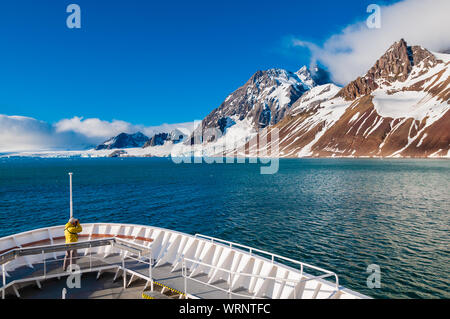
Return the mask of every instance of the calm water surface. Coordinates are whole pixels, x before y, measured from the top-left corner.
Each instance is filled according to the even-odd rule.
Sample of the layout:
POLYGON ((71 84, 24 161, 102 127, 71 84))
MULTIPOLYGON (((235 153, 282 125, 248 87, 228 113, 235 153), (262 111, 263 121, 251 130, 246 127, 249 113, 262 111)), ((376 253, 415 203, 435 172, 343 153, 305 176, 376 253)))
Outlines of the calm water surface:
POLYGON ((174 164, 168 159, 0 159, 0 237, 23 231, 65 223, 69 212, 67 171, 74 171, 74 211, 82 222, 109 222, 132 223, 158 226, 192 234, 199 233, 210 235, 263 249, 331 270, 338 274, 342 285, 377 298, 450 298, 450 160, 373 160, 317 159, 281 160, 279 173, 272 175, 260 175, 260 166, 255 164, 174 164), (366 282, 367 276, 366 269, 371 263, 381 266, 381 289, 368 289, 366 282))

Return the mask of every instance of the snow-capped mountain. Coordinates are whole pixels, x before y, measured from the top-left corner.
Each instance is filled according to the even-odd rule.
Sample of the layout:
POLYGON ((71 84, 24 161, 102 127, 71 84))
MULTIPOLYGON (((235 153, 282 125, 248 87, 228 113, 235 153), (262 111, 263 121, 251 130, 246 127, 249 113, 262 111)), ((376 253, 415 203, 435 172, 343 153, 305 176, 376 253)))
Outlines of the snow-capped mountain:
POLYGON ((147 141, 143 147, 145 148, 155 146, 161 146, 168 142, 172 142, 174 144, 180 143, 181 142, 189 136, 189 132, 180 128, 181 129, 177 129, 173 130, 169 133, 161 133, 155 134, 152 138, 147 141))
MULTIPOLYGON (((247 136, 255 134, 262 128, 277 124, 285 115, 289 110, 293 103, 305 92, 309 90, 316 85, 313 77, 307 68, 305 66, 295 73, 281 69, 271 69, 264 71, 258 71, 241 87, 229 95, 221 105, 210 113, 202 122, 202 135, 206 136, 205 130, 214 128, 220 130, 221 134, 225 134, 227 129, 238 127, 241 132, 247 132, 247 136)), ((213 139, 217 139, 217 135, 204 137, 203 142, 208 142, 213 139)))
MULTIPOLYGON (((433 53, 419 46, 409 46, 403 39, 392 45, 388 50, 364 76, 358 78, 341 89, 331 84, 315 87, 293 103, 289 113, 283 120, 274 126, 279 129, 280 139, 279 147, 280 157, 332 157, 336 156, 353 157, 449 157, 450 141, 450 72, 449 67, 450 55, 433 53)), ((261 146, 249 150, 247 156, 256 156, 261 150, 261 146)), ((270 129, 253 138, 265 138, 270 129)))
POLYGON ((273 69, 257 72, 241 87, 229 95, 221 105, 210 113, 194 131, 175 130, 168 133, 156 134, 150 139, 141 133, 131 134, 123 133, 105 142, 84 156, 110 156, 112 149, 128 149, 113 156, 188 156, 297 157, 450 157, 450 54, 434 53, 420 46, 409 46, 403 39, 392 45, 367 73, 341 88, 331 83, 323 83, 329 78, 323 70, 315 69, 311 73, 305 66, 295 73, 280 69, 273 69), (272 140, 269 134, 275 127, 279 133, 279 141, 272 140), (257 143, 266 140, 270 142, 264 146, 257 143), (269 153, 277 148, 279 153, 269 153), (213 128, 213 135, 207 132, 213 128))
POLYGON ((107 140, 101 144, 96 147, 96 150, 113 149, 131 148, 140 147, 144 146, 149 139, 149 138, 140 132, 132 134, 122 133, 118 135, 107 140))

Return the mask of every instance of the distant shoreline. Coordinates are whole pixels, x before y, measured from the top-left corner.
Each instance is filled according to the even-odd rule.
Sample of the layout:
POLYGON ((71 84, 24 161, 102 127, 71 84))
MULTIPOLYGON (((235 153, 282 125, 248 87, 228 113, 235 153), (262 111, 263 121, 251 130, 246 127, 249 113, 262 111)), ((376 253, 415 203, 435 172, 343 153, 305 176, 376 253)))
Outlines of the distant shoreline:
MULTIPOLYGON (((280 159, 278 160, 287 159, 373 159, 388 160, 393 159, 393 160, 416 159, 443 160, 450 160, 450 156, 431 156, 427 157, 421 156, 414 157, 410 156, 400 156, 388 157, 378 156, 315 156, 293 157, 222 157, 223 159, 230 158, 235 160, 240 159, 240 160, 245 159, 280 159)), ((17 153, 11 154, 4 154, 0 153, 0 158, 7 158, 11 159, 18 158, 29 158, 52 159, 87 159, 110 158, 150 158, 171 159, 171 156, 155 156, 149 155, 137 156, 133 155, 115 156, 95 155, 91 156, 75 155, 51 155, 47 153, 46 155, 28 154, 27 153, 21 154, 17 153)), ((201 156, 203 157, 196 156, 191 158, 220 158, 220 156, 201 156)), ((183 158, 185 157, 179 156, 177 158, 183 158)), ((68 151, 71 152, 79 152, 77 151, 68 151)))

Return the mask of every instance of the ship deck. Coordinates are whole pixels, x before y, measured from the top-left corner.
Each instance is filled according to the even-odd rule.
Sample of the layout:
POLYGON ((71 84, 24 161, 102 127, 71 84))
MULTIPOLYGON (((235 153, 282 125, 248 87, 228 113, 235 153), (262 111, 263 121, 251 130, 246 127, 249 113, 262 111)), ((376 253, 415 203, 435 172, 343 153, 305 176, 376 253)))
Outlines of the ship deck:
POLYGON ((2 296, 13 298, 62 298, 62 290, 66 288, 65 298, 141 298, 152 299, 165 298, 218 299, 351 299, 368 297, 340 286, 336 273, 321 268, 253 248, 207 236, 199 235, 194 236, 150 226, 100 223, 101 224, 85 224, 78 243, 68 245, 64 244, 63 226, 58 226, 34 230, 0 239, 0 261, 2 273, 2 296), (78 249, 77 266, 81 276, 81 288, 71 288, 66 279, 73 274, 63 271, 63 261, 66 250, 78 249), (290 263, 294 268, 281 262, 290 263))
MULTIPOLYGON (((28 299, 40 298, 45 299, 49 298, 54 299, 61 298, 63 288, 67 289, 66 299, 104 299, 132 299, 141 298, 144 291, 148 287, 146 278, 148 278, 148 264, 142 263, 135 260, 125 260, 125 266, 127 270, 126 288, 124 288, 121 266, 122 266, 122 258, 120 254, 114 254, 106 256, 95 254, 80 257, 76 263, 80 267, 81 275, 81 287, 68 289, 66 283, 68 275, 62 268, 62 261, 52 258, 46 259, 45 272, 48 279, 21 283, 15 285, 15 289, 8 289, 7 297, 18 297, 28 299)), ((173 271, 170 263, 153 269, 152 274, 154 285, 181 292, 185 290, 184 281, 181 269, 173 271)), ((232 298, 224 291, 210 287, 187 278, 187 290, 192 297, 203 299, 223 299, 232 298)), ((32 268, 24 264, 8 274, 6 284, 19 280, 44 276, 44 264, 34 264, 32 268)), ((194 279, 207 283, 209 277, 205 274, 198 274, 194 279)), ((227 290, 228 286, 226 281, 222 280, 215 283, 216 287, 227 290)), ((238 293, 245 295, 246 291, 242 290, 238 293)), ((249 299, 253 296, 247 293, 249 299)))
MULTIPOLYGON (((113 281, 114 276, 114 272, 107 271, 97 279, 96 273, 87 273, 82 275, 82 284, 80 289, 68 289, 67 292, 66 299, 137 299, 141 298, 143 289, 145 285, 145 281, 141 280, 134 282, 131 286, 126 289, 124 289, 120 281, 113 281)), ((20 290, 20 299, 62 299, 62 290, 67 287, 66 284, 66 277, 59 278, 49 279, 41 283, 41 289, 36 285, 28 285, 20 290)), ((13 299, 18 297, 12 292, 5 297, 8 299, 13 299)))

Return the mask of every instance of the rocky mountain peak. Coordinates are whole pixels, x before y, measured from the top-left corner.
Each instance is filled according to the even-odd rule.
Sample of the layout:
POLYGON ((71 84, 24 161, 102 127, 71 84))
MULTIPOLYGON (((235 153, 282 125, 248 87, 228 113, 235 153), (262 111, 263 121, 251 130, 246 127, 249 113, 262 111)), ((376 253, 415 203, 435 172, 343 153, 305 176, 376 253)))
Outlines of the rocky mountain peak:
POLYGON ((306 65, 304 66, 303 66, 295 73, 298 74, 310 74, 309 70, 306 65))
POLYGON ((411 49, 407 44, 405 40, 401 38, 401 40, 393 44, 388 50, 375 64, 368 72, 366 76, 376 80, 382 78, 390 81, 391 82, 396 80, 405 81, 412 69, 413 65, 413 59, 411 49))
POLYGON ((295 75, 297 75, 301 82, 303 83, 310 88, 314 87, 316 84, 312 74, 309 69, 305 66, 304 66, 296 72, 295 75))
POLYGON ((352 100, 361 96, 367 95, 378 88, 381 84, 388 85, 397 81, 403 82, 407 80, 412 70, 416 66, 426 69, 435 66, 438 62, 435 56, 427 50, 419 46, 408 46, 406 40, 402 39, 394 43, 366 74, 365 76, 359 77, 354 81, 350 83, 340 91, 339 96, 343 97, 347 100, 352 100))
POLYGON ((263 71, 257 71, 245 84, 229 95, 221 105, 210 113, 202 122, 202 127, 203 133, 206 129, 213 128, 218 128, 223 134, 228 127, 229 128, 239 122, 246 121, 245 125, 251 129, 257 131, 262 128, 278 123, 284 116, 286 112, 296 100, 315 85, 310 72, 306 66, 295 73, 283 69, 275 68, 263 71))
POLYGON ((161 146, 165 144, 166 142, 170 141, 174 144, 176 144, 181 142, 189 135, 179 129, 175 129, 170 132, 166 132, 158 133, 156 134, 145 143, 143 147, 144 148, 155 146, 161 146))
POLYGON ((121 133, 118 135, 107 140, 101 144, 96 147, 96 150, 111 149, 130 148, 137 147, 141 147, 150 139, 140 132, 138 132, 133 134, 121 133))
POLYGON ((307 88, 314 86, 314 82, 308 69, 305 67, 295 73, 282 69, 274 68, 263 71, 257 71, 250 79, 245 86, 254 85, 259 89, 263 90, 268 87, 273 86, 277 86, 285 84, 289 84, 297 86, 303 86, 307 88))

